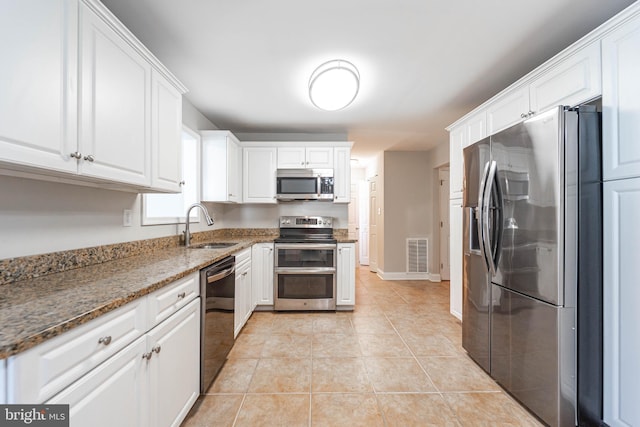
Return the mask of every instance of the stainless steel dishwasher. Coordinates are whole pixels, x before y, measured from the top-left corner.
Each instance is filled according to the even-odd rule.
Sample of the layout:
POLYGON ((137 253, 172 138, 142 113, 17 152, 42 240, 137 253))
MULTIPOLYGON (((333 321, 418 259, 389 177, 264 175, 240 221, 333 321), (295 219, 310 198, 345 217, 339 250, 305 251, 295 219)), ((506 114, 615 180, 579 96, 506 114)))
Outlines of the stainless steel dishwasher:
POLYGON ((200 271, 201 300, 202 304, 201 335, 201 371, 200 392, 205 393, 224 363, 228 354, 234 343, 235 267, 235 256, 230 256, 205 268, 200 271))

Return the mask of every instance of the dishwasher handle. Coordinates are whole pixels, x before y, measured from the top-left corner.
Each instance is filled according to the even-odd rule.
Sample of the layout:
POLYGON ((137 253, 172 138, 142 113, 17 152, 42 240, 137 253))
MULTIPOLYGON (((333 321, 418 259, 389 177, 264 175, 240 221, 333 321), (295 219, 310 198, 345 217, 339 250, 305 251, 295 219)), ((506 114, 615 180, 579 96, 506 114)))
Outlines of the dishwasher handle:
POLYGON ((234 265, 229 268, 218 272, 215 271, 207 272, 206 276, 206 280, 207 284, 209 284, 217 281, 229 276, 235 272, 235 265, 234 265))

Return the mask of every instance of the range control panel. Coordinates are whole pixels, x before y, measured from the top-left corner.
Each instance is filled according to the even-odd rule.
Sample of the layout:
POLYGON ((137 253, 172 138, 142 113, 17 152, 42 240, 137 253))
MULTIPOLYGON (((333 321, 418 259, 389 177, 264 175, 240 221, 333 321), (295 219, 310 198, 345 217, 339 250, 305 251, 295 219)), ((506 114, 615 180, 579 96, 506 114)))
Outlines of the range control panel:
POLYGON ((333 217, 311 216, 281 216, 280 219, 280 228, 332 228, 333 221, 333 217))

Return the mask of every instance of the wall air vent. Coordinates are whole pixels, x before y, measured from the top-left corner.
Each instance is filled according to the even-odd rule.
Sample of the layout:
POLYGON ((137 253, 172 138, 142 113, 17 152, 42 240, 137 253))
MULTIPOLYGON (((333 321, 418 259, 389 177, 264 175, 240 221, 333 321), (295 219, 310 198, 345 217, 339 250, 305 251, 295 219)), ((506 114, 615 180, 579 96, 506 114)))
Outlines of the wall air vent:
POLYGON ((428 238, 406 238, 406 257, 407 261, 406 268, 406 273, 428 273, 428 238))

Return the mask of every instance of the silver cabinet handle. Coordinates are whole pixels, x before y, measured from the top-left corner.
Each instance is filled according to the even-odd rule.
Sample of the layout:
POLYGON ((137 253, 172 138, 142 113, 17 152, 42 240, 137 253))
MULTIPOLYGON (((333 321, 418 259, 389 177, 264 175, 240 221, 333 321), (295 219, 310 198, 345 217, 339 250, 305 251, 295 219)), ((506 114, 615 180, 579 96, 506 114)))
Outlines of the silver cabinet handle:
POLYGON ((142 355, 142 358, 148 360, 146 361, 150 360, 153 354, 152 352, 147 352, 142 355))
POLYGON ((525 113, 521 113, 520 117, 524 119, 525 118, 527 118, 527 114, 525 113))
POLYGON ((80 160, 82 158, 82 154, 79 152, 78 151, 70 153, 70 157, 80 160))
POLYGON ((183 180, 178 183, 180 186, 183 186, 187 183, 183 180))
POLYGON ((182 299, 186 297, 186 293, 185 292, 181 292, 183 293, 180 293, 177 295, 178 299, 182 299))
POLYGON ((161 346, 159 345, 155 346, 154 346, 151 351, 157 353, 155 354, 159 354, 161 350, 161 346))
POLYGON ((93 155, 88 155, 84 157, 84 160, 91 162, 94 162, 95 159, 93 155))
POLYGON ((99 338, 98 343, 100 344, 104 344, 105 346, 110 344, 112 340, 112 337, 110 336, 107 336, 99 338))

